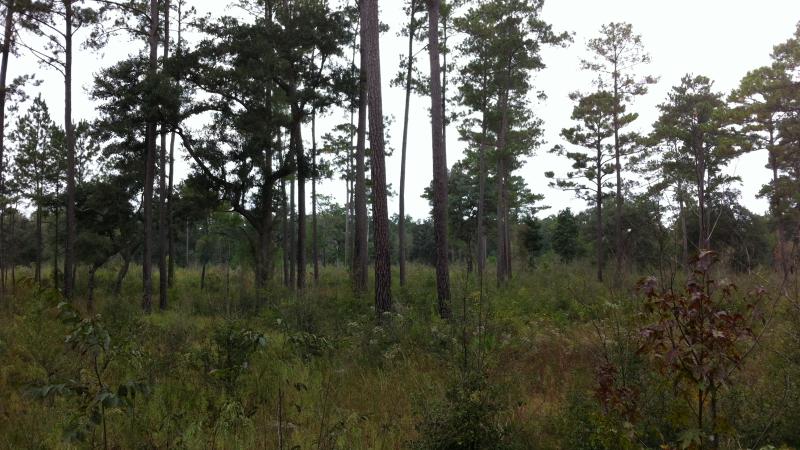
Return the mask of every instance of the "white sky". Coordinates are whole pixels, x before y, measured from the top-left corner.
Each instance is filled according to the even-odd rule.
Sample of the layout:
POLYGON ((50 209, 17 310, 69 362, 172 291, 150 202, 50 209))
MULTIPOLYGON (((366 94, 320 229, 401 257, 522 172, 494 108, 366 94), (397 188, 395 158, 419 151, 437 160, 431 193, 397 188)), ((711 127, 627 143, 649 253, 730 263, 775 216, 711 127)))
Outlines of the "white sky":
MULTIPOLYGON (((729 92, 747 71, 769 63, 772 46, 791 37, 800 18, 800 0, 670 0, 547 0, 542 15, 556 30, 574 32, 574 42, 569 48, 545 49, 544 60, 548 67, 535 76, 535 89, 544 91, 548 96, 547 100, 534 105, 534 112, 544 120, 546 142, 520 171, 533 191, 546 197, 543 203, 552 207, 545 215, 568 206, 581 210, 586 206, 571 193, 549 188, 543 173, 549 169, 562 174, 570 167, 567 159, 546 153, 551 146, 562 142, 559 135, 561 129, 570 125, 571 101, 566 97, 570 91, 589 88, 590 75, 579 70, 579 60, 586 54, 585 42, 597 34, 601 25, 613 21, 629 22, 641 36, 654 62, 643 69, 646 73, 660 77, 660 81, 631 108, 642 116, 635 126, 645 132, 657 117, 656 105, 663 101, 667 92, 686 73, 706 75, 715 81, 716 89, 729 92)), ((397 71, 399 59, 408 43, 396 34, 405 22, 401 0, 381 0, 381 20, 392 28, 381 37, 384 114, 394 116, 388 144, 396 151, 387 161, 387 181, 396 192, 399 183, 404 91, 400 87, 389 87, 389 81, 397 71)), ((413 97, 410 123, 406 211, 415 218, 426 217, 430 211, 427 201, 419 197, 431 179, 430 127, 428 116, 429 99, 413 97)), ((140 43, 116 42, 99 54, 80 49, 75 57, 74 104, 74 120, 92 119, 95 113, 87 94, 94 73, 138 49, 140 43)), ((757 212, 765 212, 768 202, 755 196, 769 178, 764 151, 744 156, 731 165, 730 171, 742 177, 742 204, 757 212)), ((38 66, 32 58, 23 56, 10 62, 9 79, 24 73, 35 73, 43 83, 39 89, 50 107, 54 120, 63 124, 63 81, 55 71, 38 66)), ((461 158, 462 145, 454 127, 448 134, 448 161, 450 165, 461 158)), ((338 180, 323 183, 319 193, 334 196, 340 203, 344 201, 344 185, 338 180)), ((318 139, 332 126, 350 117, 343 112, 333 112, 331 116, 318 121, 318 139)), ((190 0, 201 12, 223 13, 226 9, 222 1, 190 0)), ((181 160, 177 172, 180 177, 186 173, 188 165, 181 160)), ((390 199, 390 215, 397 212, 397 197, 390 199)), ((426 67, 426 55, 420 55, 419 62, 426 67)), ((304 137, 310 141, 310 126, 304 132, 304 137)))

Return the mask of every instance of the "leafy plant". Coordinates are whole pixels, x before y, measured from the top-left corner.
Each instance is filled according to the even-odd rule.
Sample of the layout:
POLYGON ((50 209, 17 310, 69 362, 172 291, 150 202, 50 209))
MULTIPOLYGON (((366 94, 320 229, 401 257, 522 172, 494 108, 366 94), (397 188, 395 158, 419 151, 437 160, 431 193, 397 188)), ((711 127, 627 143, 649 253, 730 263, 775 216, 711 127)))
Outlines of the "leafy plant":
POLYGON ((57 306, 59 320, 71 329, 64 342, 76 353, 81 364, 77 377, 57 383, 45 385, 31 389, 31 394, 35 397, 43 399, 58 397, 69 399, 73 412, 65 432, 66 437, 73 441, 82 442, 92 436, 96 427, 102 427, 103 448, 108 449, 107 417, 110 410, 133 412, 137 394, 149 395, 149 385, 140 381, 128 381, 114 385, 108 379, 109 369, 113 361, 124 354, 119 347, 112 345, 112 339, 100 315, 83 319, 78 312, 69 303, 60 302, 57 306))
MULTIPOLYGON (((733 283, 719 283, 712 279, 710 271, 717 259, 716 252, 704 251, 695 259, 693 272, 683 292, 661 291, 655 278, 643 279, 639 285, 646 298, 645 309, 654 322, 642 328, 640 354, 647 356, 654 366, 673 383, 674 388, 688 404, 695 418, 695 424, 686 429, 680 439, 683 448, 703 448, 707 445, 716 448, 719 442, 720 413, 718 403, 720 391, 734 382, 732 376, 749 353, 747 346, 755 340, 752 325, 759 316, 756 306, 765 295, 765 290, 761 287, 747 295, 746 314, 726 310, 733 304, 737 288, 733 283)), ((616 395, 607 395, 604 400, 621 405, 625 404, 625 391, 616 391, 616 395)))

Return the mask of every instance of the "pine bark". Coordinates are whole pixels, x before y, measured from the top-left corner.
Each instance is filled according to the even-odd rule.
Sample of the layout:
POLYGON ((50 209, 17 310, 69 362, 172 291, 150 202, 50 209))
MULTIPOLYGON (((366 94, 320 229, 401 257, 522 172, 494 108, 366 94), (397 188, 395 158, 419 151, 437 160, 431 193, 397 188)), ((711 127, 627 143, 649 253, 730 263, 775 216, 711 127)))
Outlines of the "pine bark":
MULTIPOLYGON (((159 243, 158 248, 159 278, 159 306, 161 310, 165 310, 168 305, 168 278, 169 276, 167 264, 168 241, 167 198, 167 129, 163 124, 161 130, 161 144, 159 154, 159 192, 158 219, 159 243)), ((165 63, 169 56, 169 16, 170 0, 165 0, 163 58, 165 63)))
POLYGON ((366 74, 368 87, 369 128, 371 155, 371 163, 375 258, 375 301, 376 313, 380 315, 392 309, 388 207, 385 165, 384 126, 383 119, 378 8, 378 0, 362 0, 361 5, 362 37, 362 46, 367 48, 366 74))
POLYGON ((318 175, 317 170, 317 155, 316 132, 316 110, 312 115, 312 168, 311 172, 312 190, 312 249, 313 269, 314 285, 317 285, 319 281, 319 254, 318 231, 317 203, 316 184, 318 175))
MULTIPOLYGON (((146 133, 147 146, 145 160, 145 176, 143 192, 143 216, 144 226, 142 266, 143 272, 143 287, 142 308, 148 314, 152 309, 152 247, 153 235, 152 231, 153 213, 153 188, 155 173, 155 158, 157 149, 156 140, 156 122, 153 116, 154 112, 150 111, 147 124, 146 133)), ((157 73, 158 24, 159 20, 157 0, 150 0, 149 59, 149 76, 154 77, 157 73)))
POLYGON ((292 105, 292 126, 290 140, 290 144, 293 149, 297 171, 297 210, 295 251, 296 271, 296 289, 301 290, 305 289, 306 279, 306 199, 305 190, 307 171, 301 132, 301 127, 303 116, 302 112, 296 105, 292 105))
POLYGON ((597 272, 597 281, 602 283, 603 279, 603 224, 602 193, 602 179, 603 175, 602 158, 602 145, 599 135, 598 137, 596 152, 596 197, 595 201, 596 205, 596 218, 597 222, 596 229, 596 244, 597 272))
POLYGON ((451 318, 450 301, 448 227, 448 196, 446 151, 443 145, 443 127, 444 119, 443 115, 442 88, 440 81, 441 74, 438 29, 439 16, 441 0, 428 0, 429 14, 428 50, 430 63, 432 134, 433 184, 433 214, 436 256, 437 304, 440 317, 445 318, 451 318))
POLYGON ((487 131, 486 107, 484 104, 484 111, 482 115, 482 127, 478 153, 479 159, 479 189, 477 227, 477 258, 478 272, 481 278, 485 271, 486 261, 486 228, 485 224, 486 208, 486 192, 487 170, 485 151, 486 146, 485 142, 487 131))
POLYGON ((4 36, 2 46, 2 61, 0 64, 0 194, 3 198, 3 204, 0 205, 0 303, 3 303, 5 292, 5 272, 6 268, 5 264, 6 260, 5 248, 4 219, 6 206, 4 201, 5 189, 4 181, 5 179, 5 144, 4 140, 5 132, 5 119, 7 90, 7 76, 12 37, 13 35, 13 24, 15 0, 9 0, 7 4, 5 18, 4 36))
POLYGON ((73 0, 64 0, 65 12, 65 29, 64 77, 65 89, 65 114, 64 121, 67 155, 66 204, 66 228, 64 262, 64 295, 67 299, 71 299, 73 294, 75 259, 74 245, 77 233, 75 203, 76 188, 75 183, 75 141, 74 128, 72 120, 72 67, 73 47, 72 42, 73 28, 72 24, 73 18, 73 0))
POLYGON ((398 252, 400 287, 405 286, 406 282, 406 247, 405 224, 405 202, 406 168, 410 104, 413 70, 413 46, 416 30, 414 23, 414 19, 416 11, 417 0, 412 0, 409 11, 408 40, 408 55, 405 85, 405 99, 401 153, 401 169, 399 191, 398 243, 398 252))
POLYGON ((365 0, 362 6, 362 22, 360 31, 362 44, 360 50, 359 105, 356 144, 354 197, 354 239, 353 262, 353 288, 356 293, 362 294, 367 291, 368 277, 367 267, 368 263, 368 238, 365 153, 366 153, 367 104, 369 99, 366 68, 368 61, 365 39, 365 28, 363 20, 363 10, 367 8, 365 0))
POLYGON ((622 216, 623 204, 621 164, 621 143, 619 137, 619 132, 620 126, 619 119, 621 98, 619 83, 619 77, 618 66, 615 57, 613 77, 613 94, 614 98, 613 113, 613 120, 616 184, 615 207, 615 248, 616 270, 616 282, 621 281, 623 260, 623 239, 622 216))

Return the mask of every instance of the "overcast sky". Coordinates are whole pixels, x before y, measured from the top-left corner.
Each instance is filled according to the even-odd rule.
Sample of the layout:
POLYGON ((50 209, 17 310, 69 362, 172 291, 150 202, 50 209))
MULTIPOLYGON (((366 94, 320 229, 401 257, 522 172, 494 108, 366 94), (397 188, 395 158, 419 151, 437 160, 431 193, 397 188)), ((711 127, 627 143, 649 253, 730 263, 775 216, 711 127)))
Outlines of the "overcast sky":
MULTIPOLYGON (((571 101, 566 97, 570 91, 589 88, 590 74, 579 71, 579 60, 586 55, 586 41, 597 35, 601 25, 613 21, 629 22, 641 36, 653 62, 642 71, 661 78, 647 95, 637 100, 632 109, 641 115, 636 127, 645 132, 657 117, 656 105, 663 101, 667 92, 686 73, 706 75, 715 81, 716 89, 728 93, 747 71, 769 63, 772 46, 791 37, 800 18, 800 0, 670 0, 547 0, 542 15, 556 30, 574 32, 574 43, 567 48, 546 49, 543 54, 547 68, 534 76, 535 89, 545 91, 548 100, 532 103, 535 114, 544 120, 546 142, 520 171, 534 192, 543 194, 551 209, 542 213, 546 215, 569 206, 577 210, 587 206, 570 193, 549 188, 543 173, 549 169, 562 174, 570 167, 566 159, 546 153, 549 148, 562 142, 559 136, 560 129, 570 125, 571 101)), ((387 161, 387 180, 396 192, 399 183, 404 91, 387 85, 398 69, 399 59, 407 44, 397 33, 405 21, 401 0, 380 0, 381 20, 392 28, 381 37, 384 113, 394 117, 389 144, 396 151, 387 161)), ((428 118, 429 99, 413 97, 409 141, 407 199, 407 212, 417 219, 429 214, 427 201, 419 197, 431 179, 430 125, 428 118)), ((88 100, 88 90, 94 73, 130 53, 136 52, 141 42, 116 42, 100 53, 80 49, 75 59, 74 120, 93 119, 95 106, 88 100)), ((742 204, 757 212, 765 212, 768 202, 755 196, 769 178, 764 151, 742 157, 731 165, 730 171, 742 177, 742 204)), ((39 67, 34 60, 24 56, 10 64, 9 79, 23 73, 35 73, 43 82, 39 89, 50 107, 53 118, 63 124, 63 82, 55 71, 39 67)), ((199 11, 220 14, 227 10, 225 1, 189 0, 199 11)), ((448 161, 450 165, 460 159, 462 147, 454 128, 448 135, 448 161)), ((339 180, 323 183, 319 191, 344 202, 344 185, 339 180)), ((320 136, 330 127, 350 117, 343 112, 333 112, 330 117, 320 119, 318 126, 320 136)), ((184 175, 189 167, 182 160, 176 173, 184 175)), ((390 213, 397 213, 397 197, 390 200, 390 213)), ((303 134, 310 141, 310 128, 303 134)), ((424 64, 426 57, 418 59, 424 64)))

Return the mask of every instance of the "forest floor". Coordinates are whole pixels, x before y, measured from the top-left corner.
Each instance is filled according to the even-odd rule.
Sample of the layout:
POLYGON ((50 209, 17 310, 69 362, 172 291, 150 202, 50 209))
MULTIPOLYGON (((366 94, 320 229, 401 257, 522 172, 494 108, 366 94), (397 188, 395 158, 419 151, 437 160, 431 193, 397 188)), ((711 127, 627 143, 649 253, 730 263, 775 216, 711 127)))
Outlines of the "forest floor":
MULTIPOLYGON (((87 314, 81 304, 59 306, 58 294, 36 287, 21 272, 14 295, 0 305, 0 448, 371 449, 539 449, 659 448, 660 444, 691 446, 692 411, 681 398, 677 383, 650 367, 639 351, 639 330, 648 321, 632 275, 617 288, 595 282, 591 265, 565 265, 546 258, 537 268, 521 271, 506 287, 498 288, 491 274, 483 284, 458 266, 452 273, 454 319, 448 322, 437 318, 433 268, 411 265, 407 287, 393 286, 395 312, 376 320, 371 295, 353 296, 345 269, 324 267, 318 284, 299 295, 279 287, 269 290, 270 306, 256 308, 249 274, 212 267, 201 291, 198 270, 179 269, 167 312, 141 313, 139 283, 130 275, 116 299, 103 290, 113 284, 113 270, 98 273, 97 317, 87 314), (623 418, 598 400, 598 372, 611 363, 618 369, 618 378, 636 393, 637 413, 623 418)), ((793 448, 800 445, 800 329, 796 307, 776 296, 753 351, 749 351, 719 399, 720 423, 718 431, 722 448, 793 448)), ((719 274, 736 278, 742 293, 773 276, 766 274, 719 274)))

